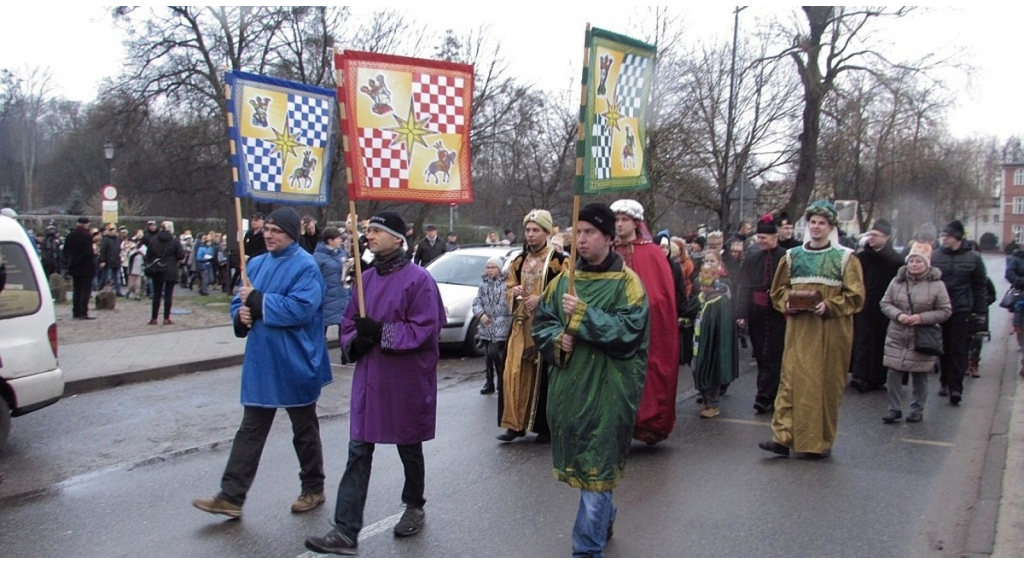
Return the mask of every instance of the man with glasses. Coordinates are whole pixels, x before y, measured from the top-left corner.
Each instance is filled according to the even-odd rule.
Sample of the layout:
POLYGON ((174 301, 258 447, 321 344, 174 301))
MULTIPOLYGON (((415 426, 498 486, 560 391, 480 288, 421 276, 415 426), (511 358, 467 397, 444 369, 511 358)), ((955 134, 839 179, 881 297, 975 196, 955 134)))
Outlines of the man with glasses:
POLYGON ((884 389, 887 380, 888 370, 883 364, 886 335, 890 320, 882 313, 880 304, 891 282, 903 264, 903 259, 893 248, 891 240, 892 228, 890 222, 884 219, 878 219, 867 234, 863 246, 855 253, 861 263, 866 294, 864 308, 854 316, 854 340, 851 387, 862 393, 884 389))
POLYGON ((263 449, 278 408, 286 409, 292 424, 294 448, 300 463, 301 494, 291 506, 292 513, 303 513, 314 509, 325 502, 323 459, 316 405, 322 388, 333 380, 323 330, 323 304, 325 285, 314 258, 298 246, 300 218, 293 208, 281 208, 268 215, 263 230, 268 252, 252 259, 247 266, 251 286, 243 286, 230 304, 236 337, 247 338, 241 378, 241 401, 244 411, 221 482, 220 492, 212 498, 194 500, 193 505, 202 511, 240 518, 247 493, 255 477, 263 449))

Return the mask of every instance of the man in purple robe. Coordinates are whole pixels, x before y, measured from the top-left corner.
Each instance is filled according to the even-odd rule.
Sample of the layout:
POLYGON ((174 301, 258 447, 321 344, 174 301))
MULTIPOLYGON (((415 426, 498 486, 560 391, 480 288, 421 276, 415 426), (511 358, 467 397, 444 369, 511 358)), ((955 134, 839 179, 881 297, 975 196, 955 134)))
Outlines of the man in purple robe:
POLYGON ((363 273, 366 312, 360 316, 358 300, 351 300, 342 319, 342 345, 356 365, 353 378, 351 401, 349 457, 338 491, 333 529, 324 536, 306 538, 305 546, 312 551, 345 555, 356 555, 358 536, 362 526, 374 448, 377 443, 395 444, 404 467, 405 483, 401 497, 406 508, 393 533, 401 537, 418 534, 425 521, 423 442, 435 438, 439 333, 447 319, 435 280, 423 268, 410 262, 403 249, 406 230, 405 222, 395 212, 383 211, 373 216, 366 231, 367 245, 375 257, 372 269, 363 273))

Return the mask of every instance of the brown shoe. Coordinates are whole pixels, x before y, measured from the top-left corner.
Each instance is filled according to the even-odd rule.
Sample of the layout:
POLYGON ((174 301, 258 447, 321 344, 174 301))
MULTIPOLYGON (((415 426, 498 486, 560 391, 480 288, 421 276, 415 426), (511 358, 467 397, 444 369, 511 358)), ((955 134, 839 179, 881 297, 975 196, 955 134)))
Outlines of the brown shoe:
POLYGON ((322 492, 316 493, 303 492, 291 506, 291 513, 304 513, 312 510, 325 503, 325 496, 322 492))
POLYGON ((716 407, 704 407, 699 414, 701 418, 708 419, 714 418, 720 415, 720 409, 716 407))
POLYGON ((242 514, 242 506, 232 503, 217 497, 212 498, 202 498, 193 500, 192 505, 198 509, 209 513, 216 514, 225 515, 232 518, 240 518, 242 514))

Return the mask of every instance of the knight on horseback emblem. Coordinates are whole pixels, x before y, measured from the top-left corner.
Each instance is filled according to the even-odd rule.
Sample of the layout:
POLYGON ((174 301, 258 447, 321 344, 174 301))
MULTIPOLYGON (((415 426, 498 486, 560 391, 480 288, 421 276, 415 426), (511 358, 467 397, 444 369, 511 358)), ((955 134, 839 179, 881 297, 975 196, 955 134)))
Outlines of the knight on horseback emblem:
POLYGON ((302 188, 309 189, 312 185, 312 175, 318 163, 318 159, 312 156, 311 151, 307 150, 303 152, 303 161, 301 166, 296 168, 289 177, 289 185, 294 188, 302 188))
POLYGON ((443 183, 447 184, 450 180, 450 171, 456 160, 456 152, 447 150, 441 141, 437 141, 433 146, 437 152, 437 160, 431 162, 425 172, 424 171, 426 183, 430 183, 432 178, 435 183, 439 184, 443 183), (443 181, 438 179, 443 177, 443 181))

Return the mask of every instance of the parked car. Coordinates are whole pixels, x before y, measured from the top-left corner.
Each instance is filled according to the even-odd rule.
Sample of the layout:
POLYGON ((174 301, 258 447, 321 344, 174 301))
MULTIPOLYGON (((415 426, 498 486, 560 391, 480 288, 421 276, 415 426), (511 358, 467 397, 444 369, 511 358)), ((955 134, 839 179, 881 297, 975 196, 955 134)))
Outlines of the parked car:
POLYGON ((12 419, 57 402, 63 394, 64 382, 57 358, 57 327, 49 284, 40 261, 25 230, 13 219, 0 216, 0 260, 6 269, 6 282, 0 293, 0 449, 8 437, 12 419))
POLYGON ((442 329, 440 337, 441 346, 447 348, 460 348, 467 354, 480 357, 485 352, 476 338, 478 321, 472 314, 472 302, 477 294, 488 259, 497 256, 507 262, 509 257, 516 254, 520 250, 507 247, 481 246, 479 247, 465 247, 445 253, 426 266, 426 270, 432 275, 438 285, 447 316, 447 323, 442 329))

